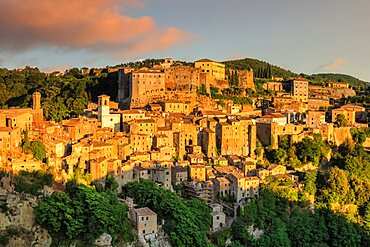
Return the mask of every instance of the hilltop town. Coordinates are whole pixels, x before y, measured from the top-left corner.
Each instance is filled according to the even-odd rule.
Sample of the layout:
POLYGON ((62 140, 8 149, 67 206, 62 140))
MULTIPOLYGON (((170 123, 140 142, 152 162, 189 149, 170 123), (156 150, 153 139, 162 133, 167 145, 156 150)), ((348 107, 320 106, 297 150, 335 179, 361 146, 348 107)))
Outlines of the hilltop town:
MULTIPOLYGON (((288 78, 275 76, 268 65, 264 71, 240 70, 209 59, 202 59, 189 64, 166 58, 148 67, 122 66, 106 69, 115 76, 116 90, 108 90, 87 102, 77 100, 69 104, 82 110, 53 119, 58 114, 50 110, 44 99, 47 91, 33 90, 31 107, 18 106, 0 109, 0 199, 3 206, 16 195, 34 195, 36 199, 26 199, 35 207, 47 198, 69 190, 68 181, 76 181, 75 190, 85 191, 81 186, 100 188, 115 185, 113 189, 119 203, 127 207, 127 216, 139 243, 145 246, 186 246, 202 246, 206 243, 218 246, 243 246, 251 243, 236 234, 239 230, 257 241, 278 228, 273 220, 262 214, 260 202, 268 204, 269 193, 275 193, 287 205, 293 202, 299 203, 311 213, 325 202, 332 211, 347 215, 354 222, 364 226, 368 219, 370 226, 369 181, 370 159, 366 151, 370 148, 370 131, 368 127, 369 109, 359 99, 367 96, 367 91, 343 81, 325 81, 320 85, 312 84, 309 78, 294 77, 288 78), (178 222, 168 227, 166 215, 175 213, 157 206, 150 191, 162 193, 164 202, 167 197, 185 205, 188 198, 199 198, 209 219, 204 231, 204 242, 182 242, 170 231, 178 222), (25 188, 18 184, 37 180, 41 175, 50 174, 53 181, 38 188, 25 188), (356 184, 364 188, 361 195, 354 191, 356 184), (227 237, 221 241, 221 233, 227 237)), ((0 232, 10 227, 18 228, 22 225, 13 221, 4 208, 1 225, 0 232)), ((106 232, 95 241, 95 246, 110 246, 113 233, 106 232)), ((85 68, 77 72, 76 78, 98 72, 85 68)), ((37 218, 37 222, 46 229, 49 224, 45 216, 44 221, 37 218)), ((354 246, 367 238, 359 233, 356 239, 354 246)), ((53 73, 45 77, 60 78, 64 73, 53 73)), ((289 234, 289 229, 284 229, 292 246, 296 246, 289 234)), ((263 246, 273 246, 272 238, 263 246)), ((322 242, 331 241, 323 236, 322 242)), ((59 235, 49 229, 49 234, 59 235)), ((48 234, 44 232, 42 236, 46 239, 48 234)), ((284 241, 280 234, 278 240, 284 241)))

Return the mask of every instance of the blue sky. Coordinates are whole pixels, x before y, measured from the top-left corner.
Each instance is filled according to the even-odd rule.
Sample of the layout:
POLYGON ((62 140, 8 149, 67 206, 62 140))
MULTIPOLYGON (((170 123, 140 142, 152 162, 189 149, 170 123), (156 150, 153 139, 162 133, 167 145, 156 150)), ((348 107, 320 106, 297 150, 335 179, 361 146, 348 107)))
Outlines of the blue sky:
MULTIPOLYGON (((220 61, 230 59, 249 57, 264 60, 296 72, 313 73, 326 72, 345 73, 370 81, 370 17, 367 13, 370 9, 370 1, 360 0, 314 0, 308 1, 298 0, 151 0, 111 0, 111 7, 124 6, 116 14, 136 20, 144 16, 149 16, 157 31, 149 35, 142 33, 136 34, 145 45, 138 47, 126 41, 127 37, 111 37, 115 40, 114 46, 92 44, 90 40, 78 43, 57 35, 60 42, 53 40, 45 42, 31 40, 33 45, 19 44, 20 50, 0 46, 0 66, 13 68, 28 65, 37 66, 43 69, 71 67, 73 66, 102 67, 145 58, 173 57, 174 59, 191 61, 205 57, 220 61), (170 28, 177 29, 165 35, 170 28), (171 35, 177 38, 169 40, 171 35)), ((123 20, 115 31, 123 35, 144 25, 141 21, 127 26, 123 20)), ((11 38, 2 40, 0 42, 12 42, 11 38)), ((111 40, 102 40, 110 45, 111 40)), ((0 35, 4 28, 0 24, 0 35)), ((21 24, 14 30, 23 28, 21 24)), ((18 12, 14 11, 15 19, 18 12)), ((117 11, 112 8, 107 11, 117 11)), ((39 28, 36 33, 42 33, 39 28)), ((103 31, 99 35, 106 35, 103 31)), ((11 2, 14 0, 2 0, 11 2)), ((68 31, 65 35, 71 35, 68 31)))

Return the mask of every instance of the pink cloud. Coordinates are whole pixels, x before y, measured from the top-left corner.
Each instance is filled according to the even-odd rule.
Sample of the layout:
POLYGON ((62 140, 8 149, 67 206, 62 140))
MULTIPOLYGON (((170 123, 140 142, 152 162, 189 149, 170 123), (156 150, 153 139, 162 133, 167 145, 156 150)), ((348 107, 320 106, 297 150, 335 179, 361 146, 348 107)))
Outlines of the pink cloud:
POLYGON ((323 66, 323 69, 328 70, 335 70, 343 65, 344 65, 348 63, 348 60, 341 58, 339 58, 332 61, 332 62, 323 66))
POLYGON ((41 71, 46 73, 50 73, 58 71, 60 72, 64 72, 68 69, 72 67, 73 66, 67 65, 60 65, 62 66, 49 67, 40 69, 41 71))
POLYGON ((157 26, 154 19, 147 16, 135 18, 122 14, 125 6, 143 7, 143 3, 139 0, 36 0, 0 0, 0 50, 12 52, 20 52, 42 47, 52 47, 72 49, 84 49, 122 56, 123 54, 136 55, 156 50, 163 50, 185 42, 189 38, 190 34, 174 27, 162 28, 157 26))

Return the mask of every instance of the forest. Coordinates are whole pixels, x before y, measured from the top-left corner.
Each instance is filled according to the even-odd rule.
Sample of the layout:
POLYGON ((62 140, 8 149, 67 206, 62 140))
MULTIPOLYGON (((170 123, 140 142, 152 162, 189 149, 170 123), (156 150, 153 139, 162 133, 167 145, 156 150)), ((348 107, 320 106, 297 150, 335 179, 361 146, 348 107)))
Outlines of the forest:
POLYGON ((79 69, 75 68, 69 70, 62 76, 58 76, 54 73, 49 75, 41 72, 36 68, 27 67, 20 70, 14 70, 0 69, 0 108, 19 107, 30 107, 32 103, 32 93, 36 91, 40 92, 42 96, 42 106, 46 120, 60 121, 68 118, 77 116, 82 113, 90 100, 97 101, 97 96, 103 94, 109 95, 114 99, 116 98, 118 85, 117 84, 118 77, 117 72, 113 73, 108 73, 108 71, 103 69, 99 74, 91 74, 83 75, 79 69))

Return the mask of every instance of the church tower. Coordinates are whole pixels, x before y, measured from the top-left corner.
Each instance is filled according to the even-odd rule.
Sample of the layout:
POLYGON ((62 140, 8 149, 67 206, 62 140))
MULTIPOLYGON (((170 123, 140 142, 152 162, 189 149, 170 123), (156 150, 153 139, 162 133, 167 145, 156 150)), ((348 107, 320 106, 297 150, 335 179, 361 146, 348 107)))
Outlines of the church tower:
POLYGON ((98 98, 98 121, 102 122, 104 116, 109 116, 110 114, 110 96, 104 95, 100 95, 98 98))
POLYGON ((34 110, 35 110, 41 109, 41 93, 39 92, 34 92, 32 95, 33 101, 33 105, 32 105, 34 110))

